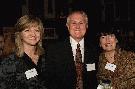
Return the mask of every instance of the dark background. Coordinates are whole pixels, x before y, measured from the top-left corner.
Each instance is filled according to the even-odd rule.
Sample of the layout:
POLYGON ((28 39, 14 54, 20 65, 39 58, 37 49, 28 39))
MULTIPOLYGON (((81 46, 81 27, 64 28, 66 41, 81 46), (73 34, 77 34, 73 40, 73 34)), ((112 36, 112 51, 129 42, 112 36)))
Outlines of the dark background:
MULTIPOLYGON (((125 37, 129 43, 129 39, 131 43, 134 48, 135 30, 135 2, 134 0, 1 0, 0 3, 0 26, 1 28, 6 27, 13 27, 19 17, 20 18, 22 15, 27 14, 32 14, 41 18, 44 24, 44 27, 47 28, 55 28, 56 32, 57 36, 58 34, 58 39, 61 40, 65 38, 68 34, 67 29, 65 25, 66 21, 66 17, 70 11, 75 10, 83 10, 88 14, 89 20, 89 28, 87 33, 87 37, 89 41, 95 42, 97 33, 101 31, 102 31, 105 26, 111 26, 115 27, 118 32, 120 32, 123 37, 124 41, 125 40, 125 37), (55 17, 45 17, 45 6, 48 5, 48 13, 54 12, 53 11, 52 5, 54 6, 55 12, 55 17), (22 6, 26 5, 26 2, 28 5, 28 9, 29 13, 24 13, 22 10, 22 6), (131 37, 130 35, 130 31, 133 35, 131 37), (55 1, 54 5, 51 3, 54 1, 55 1), (48 2, 46 3, 44 3, 44 1, 48 2)), ((50 34, 52 33, 48 33, 46 34, 50 34)))

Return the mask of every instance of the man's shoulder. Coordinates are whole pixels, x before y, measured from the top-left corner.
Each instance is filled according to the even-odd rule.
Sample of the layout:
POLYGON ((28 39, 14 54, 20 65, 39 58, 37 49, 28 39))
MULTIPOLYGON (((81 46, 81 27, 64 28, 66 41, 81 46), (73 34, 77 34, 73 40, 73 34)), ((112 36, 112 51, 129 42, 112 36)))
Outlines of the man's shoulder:
POLYGON ((68 47, 67 46, 68 43, 64 41, 55 40, 55 41, 47 43, 45 49, 46 52, 52 52, 50 53, 55 52, 53 53, 58 52, 59 52, 68 47))
POLYGON ((64 39, 66 40, 54 40, 46 42, 46 47, 51 47, 62 46, 70 42, 68 41, 70 40, 64 39))
POLYGON ((85 40, 84 44, 84 48, 85 47, 90 50, 93 51, 97 51, 98 47, 97 45, 91 42, 86 42, 85 40))

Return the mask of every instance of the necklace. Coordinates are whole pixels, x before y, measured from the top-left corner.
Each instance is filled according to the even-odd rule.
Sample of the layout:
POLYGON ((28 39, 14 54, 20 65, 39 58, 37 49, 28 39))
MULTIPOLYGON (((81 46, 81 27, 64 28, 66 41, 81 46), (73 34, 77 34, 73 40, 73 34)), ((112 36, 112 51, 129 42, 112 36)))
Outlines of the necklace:
POLYGON ((114 54, 112 53, 105 53, 105 57, 109 63, 113 63, 115 61, 114 58, 114 54))

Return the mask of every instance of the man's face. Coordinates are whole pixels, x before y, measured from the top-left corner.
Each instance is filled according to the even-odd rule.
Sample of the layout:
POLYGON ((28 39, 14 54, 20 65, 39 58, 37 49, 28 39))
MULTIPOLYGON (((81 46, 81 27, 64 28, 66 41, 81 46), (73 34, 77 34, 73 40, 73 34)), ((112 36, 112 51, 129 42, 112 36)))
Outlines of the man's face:
POLYGON ((76 40, 76 41, 80 41, 84 36, 86 32, 87 28, 88 27, 85 19, 82 15, 78 13, 75 13, 70 16, 70 20, 68 24, 67 22, 67 26, 70 36, 76 40))

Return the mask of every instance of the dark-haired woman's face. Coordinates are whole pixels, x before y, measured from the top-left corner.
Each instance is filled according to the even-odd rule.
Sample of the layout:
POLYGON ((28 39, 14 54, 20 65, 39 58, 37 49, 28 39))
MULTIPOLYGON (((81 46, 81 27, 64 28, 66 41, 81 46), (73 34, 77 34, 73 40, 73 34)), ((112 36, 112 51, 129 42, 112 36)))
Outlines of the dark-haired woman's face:
POLYGON ((117 39, 114 34, 110 34, 110 35, 101 36, 100 39, 100 45, 104 51, 110 51, 115 50, 117 42, 118 42, 117 39))

